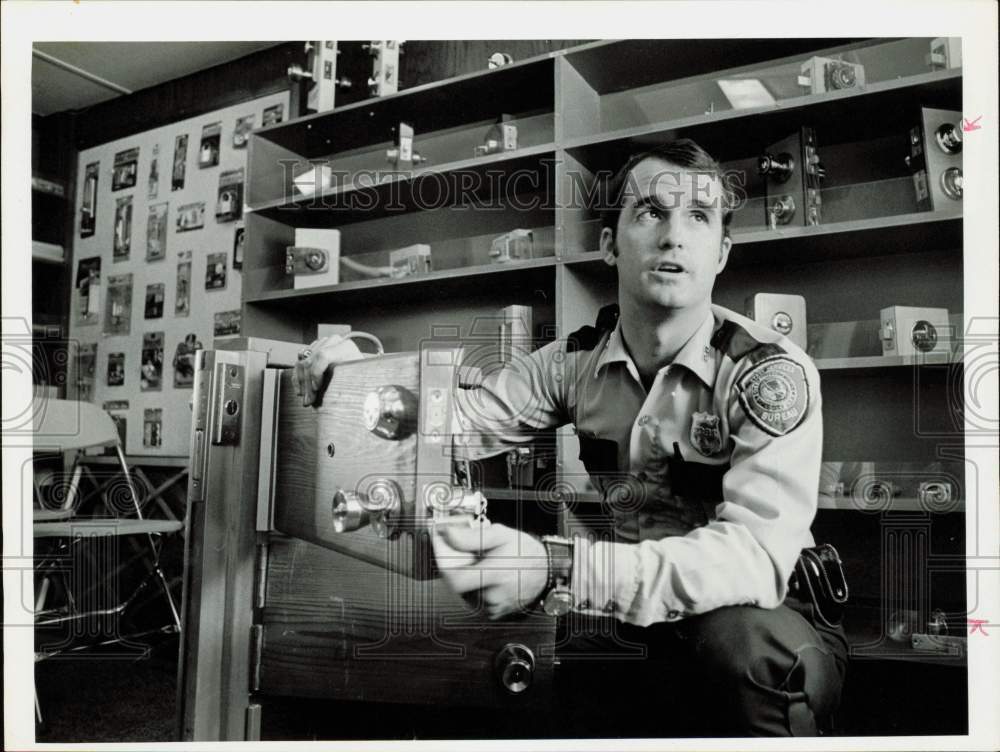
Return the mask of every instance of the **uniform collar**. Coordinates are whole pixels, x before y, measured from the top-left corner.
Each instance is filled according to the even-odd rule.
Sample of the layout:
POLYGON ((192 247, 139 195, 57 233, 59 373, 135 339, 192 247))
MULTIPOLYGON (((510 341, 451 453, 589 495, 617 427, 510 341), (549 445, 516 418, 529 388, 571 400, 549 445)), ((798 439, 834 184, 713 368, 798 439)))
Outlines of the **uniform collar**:
POLYGON ((594 376, 597 377, 602 368, 606 365, 615 362, 624 363, 627 369, 637 382, 641 381, 636 368, 624 345, 621 332, 621 322, 620 317, 614 328, 604 340, 604 345, 595 365, 594 376))
MULTIPOLYGON (((700 326, 684 345, 671 364, 685 367, 699 377, 707 387, 713 388, 716 376, 716 366, 714 348, 709 344, 715 328, 715 317, 711 310, 700 326)), ((621 329, 620 318, 615 327, 606 338, 603 349, 595 365, 595 377, 605 365, 615 362, 622 362, 637 381, 639 380, 638 372, 624 344, 621 329)))
POLYGON ((674 365, 682 365, 699 377, 707 387, 712 388, 715 383, 717 370, 716 365, 715 351, 711 344, 711 340, 715 327, 715 317, 711 309, 705 319, 689 340, 685 344, 674 360, 674 365))

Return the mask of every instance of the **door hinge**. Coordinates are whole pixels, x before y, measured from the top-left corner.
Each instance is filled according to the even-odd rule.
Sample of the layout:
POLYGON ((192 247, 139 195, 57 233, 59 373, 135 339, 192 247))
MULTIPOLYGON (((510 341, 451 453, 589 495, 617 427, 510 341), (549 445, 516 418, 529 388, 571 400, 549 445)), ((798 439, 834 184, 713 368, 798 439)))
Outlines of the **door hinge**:
POLYGON ((263 639, 263 611, 266 601, 267 570, 269 546, 266 538, 258 541, 256 548, 256 563, 255 570, 253 610, 253 622, 250 634, 250 691, 255 692, 260 689, 260 681, 263 639))
POLYGON ((257 624, 251 625, 250 638, 250 692, 258 692, 260 688, 263 633, 263 625, 257 624))
MULTIPOLYGON (((259 610, 264 609, 266 601, 267 575, 269 548, 267 540, 257 543, 256 563, 254 589, 254 601, 253 605, 254 609, 259 610)), ((258 614, 255 616, 259 617, 262 615, 258 614)), ((259 621, 260 617, 254 620, 259 621)))

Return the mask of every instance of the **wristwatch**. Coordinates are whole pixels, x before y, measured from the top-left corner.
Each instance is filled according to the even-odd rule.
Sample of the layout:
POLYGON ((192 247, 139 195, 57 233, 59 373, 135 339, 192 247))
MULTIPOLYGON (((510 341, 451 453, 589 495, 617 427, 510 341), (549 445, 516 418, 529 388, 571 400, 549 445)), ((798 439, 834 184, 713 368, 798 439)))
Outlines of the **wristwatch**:
POLYGON ((541 540, 546 549, 548 566, 548 575, 546 588, 543 593, 540 605, 545 614, 552 616, 563 616, 573 609, 575 601, 571 588, 574 542, 570 539, 555 535, 542 537, 541 540))

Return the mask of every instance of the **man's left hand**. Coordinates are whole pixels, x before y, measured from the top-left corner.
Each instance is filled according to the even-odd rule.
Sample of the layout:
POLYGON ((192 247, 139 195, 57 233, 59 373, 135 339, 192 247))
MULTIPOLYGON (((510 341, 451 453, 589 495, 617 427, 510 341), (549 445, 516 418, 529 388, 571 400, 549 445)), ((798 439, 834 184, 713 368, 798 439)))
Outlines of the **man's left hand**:
POLYGON ((547 585, 548 573, 547 552, 539 539, 527 533, 499 524, 466 526, 462 523, 442 524, 435 525, 432 540, 438 567, 451 588, 473 603, 479 598, 489 617, 494 619, 532 607, 537 603, 547 585))

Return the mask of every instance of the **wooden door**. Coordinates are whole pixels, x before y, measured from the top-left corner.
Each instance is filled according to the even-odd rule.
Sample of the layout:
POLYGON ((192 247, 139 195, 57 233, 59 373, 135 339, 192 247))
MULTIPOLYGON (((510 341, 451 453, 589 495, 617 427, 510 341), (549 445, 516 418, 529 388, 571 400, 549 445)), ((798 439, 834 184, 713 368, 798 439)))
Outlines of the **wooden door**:
POLYGON ((431 513, 421 500, 452 481, 447 409, 436 402, 451 391, 456 355, 450 350, 389 355, 336 366, 320 408, 302 407, 289 370, 278 381, 274 484, 274 529, 267 548, 265 596, 261 617, 259 690, 266 693, 391 702, 506 707, 547 701, 551 686, 555 621, 537 612, 494 622, 480 608, 451 592, 435 571, 429 537, 431 513), (393 439, 372 430, 371 395, 387 385, 412 396, 408 407, 417 411, 393 439), (373 510, 358 528, 339 531, 333 515, 334 502, 346 493, 373 510), (399 499, 393 514, 376 519, 388 487, 399 499))

